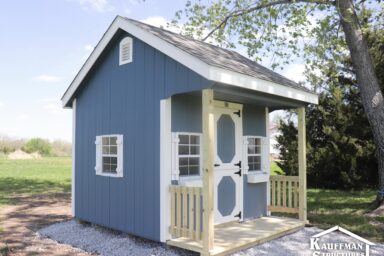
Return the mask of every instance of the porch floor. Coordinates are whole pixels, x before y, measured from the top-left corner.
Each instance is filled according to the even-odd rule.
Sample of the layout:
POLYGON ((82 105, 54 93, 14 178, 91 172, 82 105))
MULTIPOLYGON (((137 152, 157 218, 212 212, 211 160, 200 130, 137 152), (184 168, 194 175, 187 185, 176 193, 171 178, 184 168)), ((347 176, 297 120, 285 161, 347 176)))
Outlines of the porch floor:
MULTIPOLYGON (((211 255, 225 255, 263 243, 296 231, 304 227, 305 223, 297 219, 278 217, 264 217, 240 223, 238 222, 233 222, 215 226, 215 231, 214 247, 210 254, 211 255)), ((202 241, 196 241, 183 237, 170 240, 166 243, 169 245, 174 246, 201 253, 202 251, 202 241)))

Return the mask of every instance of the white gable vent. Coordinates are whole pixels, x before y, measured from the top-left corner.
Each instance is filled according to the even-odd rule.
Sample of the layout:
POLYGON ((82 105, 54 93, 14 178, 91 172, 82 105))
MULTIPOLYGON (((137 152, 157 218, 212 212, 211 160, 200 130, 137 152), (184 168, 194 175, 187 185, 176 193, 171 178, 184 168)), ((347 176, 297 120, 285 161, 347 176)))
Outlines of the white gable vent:
POLYGON ((121 65, 126 64, 132 62, 132 38, 129 37, 125 37, 120 43, 120 48, 119 65, 121 65))

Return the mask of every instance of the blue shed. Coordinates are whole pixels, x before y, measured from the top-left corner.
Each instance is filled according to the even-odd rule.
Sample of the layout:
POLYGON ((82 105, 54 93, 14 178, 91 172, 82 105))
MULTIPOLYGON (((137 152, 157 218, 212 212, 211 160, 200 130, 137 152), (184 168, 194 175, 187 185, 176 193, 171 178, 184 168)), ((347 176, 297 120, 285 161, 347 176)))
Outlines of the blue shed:
POLYGON ((118 16, 112 23, 63 96, 62 103, 65 108, 73 108, 73 158, 72 209, 75 218, 157 241, 199 252, 203 255, 223 255, 294 231, 304 226, 306 219, 305 105, 318 103, 318 96, 304 87, 260 65, 237 53, 136 21, 118 16), (299 176, 270 176, 269 152, 268 115, 273 110, 294 108, 298 110, 299 176), (272 212, 286 212, 298 214, 298 219, 274 217, 272 212))

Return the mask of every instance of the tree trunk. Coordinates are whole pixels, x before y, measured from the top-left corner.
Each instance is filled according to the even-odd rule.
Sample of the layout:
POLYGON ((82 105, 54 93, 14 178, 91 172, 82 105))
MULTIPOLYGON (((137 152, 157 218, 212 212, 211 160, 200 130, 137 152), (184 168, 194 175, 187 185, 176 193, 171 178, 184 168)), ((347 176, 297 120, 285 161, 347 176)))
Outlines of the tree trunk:
POLYGON ((382 203, 384 200, 384 103, 383 97, 369 52, 368 47, 362 33, 354 7, 351 0, 337 0, 336 4, 348 47, 350 51, 353 66, 356 72, 357 80, 364 109, 372 129, 375 144, 377 148, 377 152, 379 179, 379 192, 377 198, 378 203, 382 203))

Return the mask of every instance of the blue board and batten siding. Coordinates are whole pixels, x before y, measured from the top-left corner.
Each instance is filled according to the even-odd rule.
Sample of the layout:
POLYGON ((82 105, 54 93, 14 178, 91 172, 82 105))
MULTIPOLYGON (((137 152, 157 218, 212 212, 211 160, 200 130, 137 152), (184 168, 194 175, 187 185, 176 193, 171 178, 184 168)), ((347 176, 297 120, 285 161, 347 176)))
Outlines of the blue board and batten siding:
POLYGON ((75 208, 75 216, 80 219, 158 241, 160 237, 160 157, 159 153, 160 143, 160 100, 177 93, 194 91, 209 87, 212 83, 148 45, 133 37, 133 62, 119 67, 119 41, 129 34, 120 31, 114 38, 83 83, 80 91, 76 93, 77 102, 76 111, 76 138, 75 189, 76 193, 75 208), (122 134, 124 139, 124 177, 120 178, 101 176, 95 174, 96 149, 95 144, 96 135, 122 134))
MULTIPOLYGON (((197 95, 176 95, 172 97, 172 132, 183 132, 202 133, 202 117, 201 94, 197 95)), ((247 219, 264 216, 267 214, 267 183, 247 183, 247 175, 245 175, 243 180, 244 184, 243 188, 244 190, 243 196, 244 218, 247 219)), ((243 136, 266 136, 266 113, 264 107, 247 104, 243 104, 243 136)))
MULTIPOLYGON (((244 219, 251 219, 257 217, 265 216, 267 213, 267 183, 248 183, 247 180, 248 176, 244 174, 243 185, 244 191, 243 196, 244 215, 244 219)), ((243 107, 243 136, 266 136, 266 113, 264 107, 258 107, 246 104, 243 107)))

